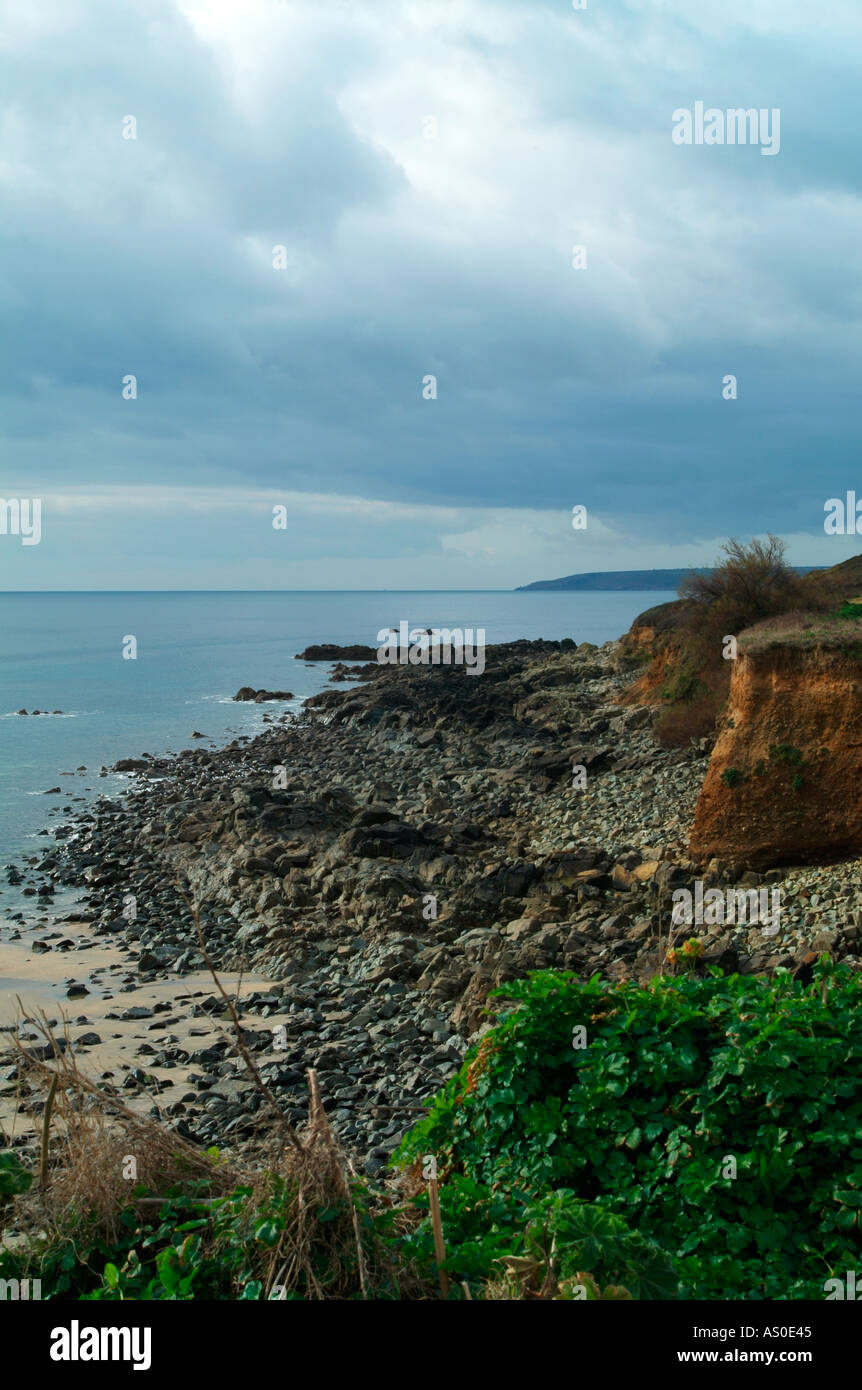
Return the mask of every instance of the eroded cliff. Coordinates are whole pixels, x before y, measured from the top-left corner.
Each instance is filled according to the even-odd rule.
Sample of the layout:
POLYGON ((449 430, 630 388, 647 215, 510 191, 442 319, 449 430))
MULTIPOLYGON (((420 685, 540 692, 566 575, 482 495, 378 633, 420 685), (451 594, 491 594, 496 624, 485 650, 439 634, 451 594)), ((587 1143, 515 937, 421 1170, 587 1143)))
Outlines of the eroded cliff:
POLYGON ((754 629, 740 638, 738 657, 733 664, 730 693, 695 814, 690 843, 691 855, 700 862, 714 857, 756 868, 793 862, 816 862, 862 851, 862 650, 854 624, 838 625, 823 641, 811 623, 795 631, 772 633, 754 629))

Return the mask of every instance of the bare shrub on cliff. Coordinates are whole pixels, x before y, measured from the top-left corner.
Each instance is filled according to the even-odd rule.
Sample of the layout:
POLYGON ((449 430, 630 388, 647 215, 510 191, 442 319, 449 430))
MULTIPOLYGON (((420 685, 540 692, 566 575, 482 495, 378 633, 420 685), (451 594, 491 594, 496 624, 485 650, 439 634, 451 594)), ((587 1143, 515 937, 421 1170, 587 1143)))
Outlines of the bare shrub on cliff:
POLYGON ((812 594, 785 560, 786 544, 778 537, 770 534, 766 541, 756 538, 747 544, 731 538, 723 547, 724 559, 719 560, 710 574, 689 574, 680 587, 680 596, 692 605, 690 621, 691 627, 712 652, 714 661, 720 659, 720 640, 727 634, 737 635, 744 629, 765 618, 808 607, 812 594))
POLYGON ((746 544, 732 538, 723 547, 724 559, 720 559, 711 573, 688 575, 680 587, 680 602, 673 612, 676 634, 661 693, 668 706, 656 725, 657 738, 666 747, 684 746, 712 732, 718 714, 728 695, 732 664, 723 657, 724 637, 737 636, 754 624, 810 608, 817 600, 814 590, 785 563, 785 542, 771 534, 765 541, 757 538, 746 544))

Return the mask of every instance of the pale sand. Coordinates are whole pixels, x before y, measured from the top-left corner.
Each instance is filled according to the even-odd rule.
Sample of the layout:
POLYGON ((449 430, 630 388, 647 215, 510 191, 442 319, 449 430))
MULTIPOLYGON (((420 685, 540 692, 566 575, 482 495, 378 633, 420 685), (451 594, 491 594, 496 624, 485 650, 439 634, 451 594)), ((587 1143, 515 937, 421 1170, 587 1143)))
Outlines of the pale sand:
MULTIPOLYGON (((188 1011, 195 998, 217 993, 212 977, 206 970, 179 977, 165 977, 123 993, 122 984, 137 980, 133 961, 109 939, 92 935, 85 923, 65 923, 22 932, 21 941, 8 941, 11 924, 0 923, 0 1026, 19 1022, 22 1008, 36 1018, 43 1009, 49 1019, 58 1019, 55 1035, 63 1036, 64 1022, 81 1071, 96 1081, 104 1071, 113 1071, 112 1084, 119 1085, 128 1071, 137 1066, 168 1084, 156 1099, 163 1108, 194 1088, 185 1082, 195 1065, 165 1069, 154 1066, 152 1056, 135 1054, 143 1041, 157 1050, 169 1040, 190 1053, 225 1037, 233 1041, 233 1030, 226 1012, 221 1018, 190 1017, 188 1011), (150 1018, 135 1020, 108 1019, 105 1015, 137 1006, 151 1007, 164 1001, 174 1006, 150 1018), (54 932, 75 943, 75 948, 59 952, 53 940, 50 952, 33 952, 33 942, 54 932), (101 1044, 77 1048, 75 1039, 90 1031, 100 1034, 101 1044), (90 994, 70 999, 66 995, 69 980, 88 986, 90 994)), ((4 1079, 14 1063, 14 1043, 9 1033, 0 1032, 0 1127, 7 1135, 33 1133, 34 1124, 26 1115, 18 1114, 14 1083, 4 1079)), ((240 1002, 252 992, 268 993, 273 981, 256 974, 241 976, 226 972, 219 978, 233 1000, 240 985, 240 1002)), ((270 1031, 289 1018, 285 1012, 262 1019, 256 1014, 244 1016, 243 1027, 255 1031, 270 1031)), ((133 1109, 146 1112, 154 1100, 121 1092, 121 1099, 133 1109)), ((33 1026, 26 1026, 21 1035, 26 1046, 44 1042, 44 1037, 31 1037, 33 1026)), ((277 1060, 280 1054, 273 1049, 258 1060, 277 1060)), ((239 1060, 238 1076, 245 1076, 245 1068, 239 1060)), ((226 1059, 237 1057, 231 1050, 226 1059)))

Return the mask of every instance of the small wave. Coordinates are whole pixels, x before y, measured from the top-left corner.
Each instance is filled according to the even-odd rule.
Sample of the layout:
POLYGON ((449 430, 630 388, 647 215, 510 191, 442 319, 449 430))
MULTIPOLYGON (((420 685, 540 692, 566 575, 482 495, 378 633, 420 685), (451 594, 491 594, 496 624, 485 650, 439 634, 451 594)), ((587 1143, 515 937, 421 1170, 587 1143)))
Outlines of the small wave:
POLYGON ((236 704, 254 706, 259 709, 266 705, 291 705, 300 703, 305 697, 293 697, 289 700, 267 700, 258 705, 253 701, 245 701, 239 702, 235 701, 233 697, 217 696, 203 697, 221 704, 228 704, 232 705, 236 704))
POLYGON ((40 720, 47 718, 58 718, 69 719, 81 717, 88 717, 102 713, 102 711, 55 711, 41 710, 37 716, 32 711, 28 711, 28 716, 19 715, 18 711, 12 711, 0 713, 0 719, 15 718, 36 718, 40 720))

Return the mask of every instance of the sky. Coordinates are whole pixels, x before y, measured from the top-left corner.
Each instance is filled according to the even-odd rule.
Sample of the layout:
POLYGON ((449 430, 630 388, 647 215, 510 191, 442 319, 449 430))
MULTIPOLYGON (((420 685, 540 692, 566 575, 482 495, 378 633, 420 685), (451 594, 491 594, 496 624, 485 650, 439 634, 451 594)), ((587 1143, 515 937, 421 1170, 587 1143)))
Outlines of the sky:
POLYGON ((0 589, 504 588, 581 571, 712 564, 726 538, 781 534, 793 564, 832 564, 862 550, 856 537, 824 534, 824 503, 862 485, 858 456, 862 295, 861 10, 857 0, 697 0, 470 0, 0 0, 0 499, 41 500, 41 540, 0 533, 0 589), (674 113, 696 105, 780 112, 780 145, 676 143, 674 113), (572 528, 572 507, 587 507, 586 529, 572 528))

